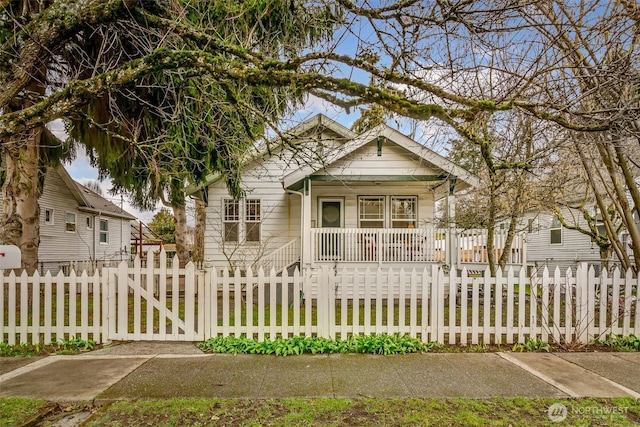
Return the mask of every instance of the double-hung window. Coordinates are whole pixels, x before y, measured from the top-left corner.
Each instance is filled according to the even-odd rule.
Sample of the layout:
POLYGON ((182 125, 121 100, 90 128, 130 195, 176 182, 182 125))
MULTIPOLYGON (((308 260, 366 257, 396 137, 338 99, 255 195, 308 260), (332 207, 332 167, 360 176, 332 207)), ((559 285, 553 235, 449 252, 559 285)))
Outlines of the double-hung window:
POLYGON ((109 242, 109 231, 108 220, 104 219, 100 219, 99 224, 99 242, 102 244, 108 244, 109 242))
POLYGON ((76 230, 76 213, 66 212, 66 216, 65 217, 66 219, 65 228, 67 232, 75 232, 76 230))
POLYGON ((245 199, 245 210, 244 214, 245 220, 245 240, 248 242, 260 242, 261 226, 260 228, 261 220, 261 204, 259 199, 245 199))
POLYGON ((261 201, 258 199, 246 199, 242 201, 231 199, 225 199, 223 204, 224 212, 223 225, 224 223, 224 240, 227 242, 240 242, 242 237, 245 242, 260 242, 261 238, 261 223, 262 219, 261 210, 261 201))
POLYGON ((227 242, 238 242, 239 238, 240 208, 240 204, 238 200, 230 199, 224 199, 224 240, 227 242))
POLYGON ((383 228, 385 223, 385 200, 384 196, 361 196, 359 199, 359 220, 360 228, 383 228))
POLYGON ((417 198, 414 196, 407 196, 397 197, 391 197, 391 228, 412 228, 416 226, 417 218, 417 198))
POLYGON ((558 217, 554 216, 551 222, 550 227, 550 244, 562 244, 562 225, 558 217))

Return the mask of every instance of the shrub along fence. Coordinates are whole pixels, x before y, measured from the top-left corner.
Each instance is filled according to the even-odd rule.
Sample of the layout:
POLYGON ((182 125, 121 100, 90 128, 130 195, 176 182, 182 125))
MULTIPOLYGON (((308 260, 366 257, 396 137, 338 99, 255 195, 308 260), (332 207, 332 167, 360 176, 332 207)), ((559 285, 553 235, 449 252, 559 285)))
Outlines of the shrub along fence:
POLYGON ((191 263, 180 269, 175 258, 169 268, 164 251, 157 263, 152 259, 143 266, 138 258, 132 267, 123 262, 116 268, 104 268, 101 272, 50 276, 3 273, 0 294, 0 338, 8 344, 49 342, 73 338, 92 339, 99 343, 114 340, 170 340, 199 341, 218 336, 244 336, 260 340, 294 336, 319 336, 344 340, 350 335, 407 334, 427 342, 458 344, 509 344, 534 339, 556 343, 587 343, 599 337, 640 335, 640 308, 637 279, 629 272, 603 272, 599 277, 585 264, 579 266, 576 273, 544 270, 540 276, 527 277, 524 269, 499 272, 492 278, 488 271, 473 278, 464 269, 460 276, 446 274, 435 265, 421 270, 344 270, 322 269, 293 274, 257 271, 198 269, 191 263))

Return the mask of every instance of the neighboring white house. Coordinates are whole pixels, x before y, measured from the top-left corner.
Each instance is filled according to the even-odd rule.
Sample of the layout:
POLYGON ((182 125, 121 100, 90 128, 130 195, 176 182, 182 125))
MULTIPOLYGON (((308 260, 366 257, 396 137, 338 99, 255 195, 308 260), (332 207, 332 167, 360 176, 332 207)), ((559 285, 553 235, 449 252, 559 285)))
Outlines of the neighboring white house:
POLYGON ((131 248, 131 229, 130 222, 135 217, 89 189, 74 181, 63 167, 48 168, 44 183, 43 192, 39 200, 40 210, 40 243, 38 252, 40 273, 51 271, 54 275, 61 269, 66 272, 72 266, 84 266, 87 262, 94 261, 98 262, 128 260, 131 248))
POLYGON ((464 169, 387 125, 381 125, 359 136, 324 115, 318 115, 288 132, 293 142, 289 148, 266 154, 257 154, 243 167, 243 181, 247 196, 239 201, 229 197, 223 176, 213 176, 191 193, 201 195, 207 203, 206 212, 205 260, 216 266, 268 266, 279 270, 297 262, 304 268, 326 265, 333 267, 354 266, 360 267, 385 265, 404 266, 423 266, 427 263, 454 263, 446 230, 435 230, 436 200, 446 199, 449 212, 454 210, 454 194, 458 191, 479 185, 479 179, 464 169))

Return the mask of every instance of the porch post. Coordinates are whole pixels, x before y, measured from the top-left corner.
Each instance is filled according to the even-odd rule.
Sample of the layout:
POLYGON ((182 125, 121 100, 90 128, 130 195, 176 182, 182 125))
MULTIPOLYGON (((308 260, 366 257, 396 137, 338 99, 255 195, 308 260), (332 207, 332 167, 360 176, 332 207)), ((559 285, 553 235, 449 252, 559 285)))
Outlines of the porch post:
POLYGON ((459 247, 457 235, 457 228, 455 222, 455 199, 454 190, 456 182, 455 178, 447 179, 448 189, 447 187, 446 208, 446 217, 448 229, 449 239, 448 238, 449 246, 447 249, 447 263, 451 270, 457 269, 461 266, 458 265, 459 261, 458 252, 459 247))
POLYGON ((310 267, 313 261, 311 254, 312 243, 311 240, 311 184, 309 179, 307 176, 303 182, 303 190, 302 205, 303 213, 302 217, 304 222, 303 227, 303 235, 302 242, 303 246, 302 251, 301 267, 310 267))

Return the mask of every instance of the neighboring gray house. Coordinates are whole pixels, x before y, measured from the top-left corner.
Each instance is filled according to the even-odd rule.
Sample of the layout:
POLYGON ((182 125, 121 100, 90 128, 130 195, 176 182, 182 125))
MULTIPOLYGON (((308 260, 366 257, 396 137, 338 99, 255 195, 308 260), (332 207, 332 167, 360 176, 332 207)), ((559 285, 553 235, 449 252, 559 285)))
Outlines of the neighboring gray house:
MULTIPOLYGON (((525 215, 522 225, 526 230, 527 263, 530 270, 542 271, 546 265, 552 273, 556 266, 560 268, 563 275, 567 268, 571 268, 574 272, 579 263, 586 262, 594 267, 598 273, 602 265, 598 246, 592 241, 590 237, 576 230, 564 228, 555 213, 530 213, 525 215)), ((586 221, 580 212, 566 208, 562 208, 561 212, 567 223, 576 225, 584 229, 588 229, 586 221)), ((619 266, 619 262, 612 250, 606 262, 610 268, 619 266)), ((627 235, 623 234, 621 238, 623 243, 629 252, 627 235)))
POLYGON ((131 228, 130 223, 135 217, 99 195, 73 180, 63 167, 48 168, 42 194, 39 200, 40 210, 40 240, 39 251, 40 273, 50 272, 55 275, 61 268, 65 273, 72 267, 83 267, 96 260, 100 265, 106 261, 129 260, 131 247, 131 228))

